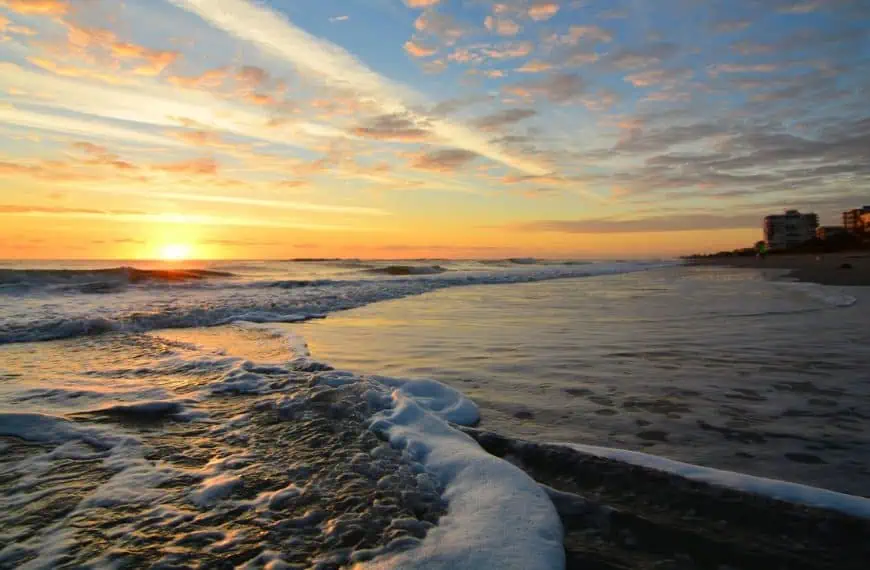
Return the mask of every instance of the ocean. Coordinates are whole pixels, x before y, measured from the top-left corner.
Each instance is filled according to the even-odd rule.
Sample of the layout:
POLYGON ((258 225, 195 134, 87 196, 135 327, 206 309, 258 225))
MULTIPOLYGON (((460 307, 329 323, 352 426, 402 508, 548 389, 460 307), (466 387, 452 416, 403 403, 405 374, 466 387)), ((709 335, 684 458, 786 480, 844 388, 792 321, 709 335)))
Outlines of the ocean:
MULTIPOLYGON (((870 518, 870 330, 866 325, 867 291, 777 280, 771 272, 683 266, 673 261, 554 261, 515 259, 486 261, 415 260, 407 261, 316 260, 189 263, 182 269, 161 263, 43 262, 0 262, 0 568, 490 568, 555 569, 572 565, 571 536, 578 500, 607 502, 593 509, 597 520, 641 491, 666 497, 688 513, 704 510, 681 485, 700 484, 793 505, 801 517, 819 508, 843 517, 870 518), (585 489, 556 485, 581 473, 580 459, 620 483, 596 480, 585 489)), ((631 542, 620 533, 620 549, 653 533, 634 523, 631 542)))

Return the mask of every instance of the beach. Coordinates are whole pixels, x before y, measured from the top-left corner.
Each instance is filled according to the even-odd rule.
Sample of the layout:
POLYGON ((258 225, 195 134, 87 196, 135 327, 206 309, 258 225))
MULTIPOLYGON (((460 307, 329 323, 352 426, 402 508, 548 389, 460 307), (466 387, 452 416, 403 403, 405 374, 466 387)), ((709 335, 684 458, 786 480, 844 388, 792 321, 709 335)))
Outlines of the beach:
POLYGON ((0 568, 157 568, 369 569, 446 568, 586 569, 863 568, 870 551, 860 538, 870 532, 870 389, 866 385, 869 339, 862 310, 870 298, 866 289, 775 279, 777 272, 662 262, 523 261, 406 261, 228 262, 177 270, 73 266, 5 269, 0 295, 0 508, 0 568))
POLYGON ((693 265, 710 266, 723 266, 739 268, 782 270, 787 277, 797 280, 835 286, 870 286, 870 253, 858 252, 789 255, 785 254, 769 255, 763 258, 730 256, 724 257, 696 257, 688 258, 687 262, 693 265), (849 264, 851 268, 843 268, 843 264, 849 264))

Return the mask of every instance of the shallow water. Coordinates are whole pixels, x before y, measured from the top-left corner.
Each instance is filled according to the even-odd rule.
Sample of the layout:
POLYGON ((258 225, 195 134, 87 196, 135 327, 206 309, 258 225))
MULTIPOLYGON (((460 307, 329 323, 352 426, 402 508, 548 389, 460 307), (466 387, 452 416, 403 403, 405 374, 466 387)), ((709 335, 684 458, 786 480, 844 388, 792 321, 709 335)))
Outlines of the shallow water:
POLYGON ((313 354, 340 367, 358 372, 438 379, 462 390, 482 408, 482 428, 538 441, 562 441, 640 450, 682 461, 810 484, 854 494, 870 496, 870 331, 866 326, 867 292, 771 281, 757 271, 714 268, 673 268, 634 274, 497 287, 479 287, 441 291, 414 298, 368 306, 320 321, 291 327, 307 340, 313 354))
MULTIPOLYGON (((868 495, 868 335, 861 312, 866 292, 769 281, 756 272, 685 268, 651 269, 640 264, 605 265, 459 264, 434 274, 428 261, 418 273, 398 277, 352 263, 354 276, 299 286, 300 278, 347 269, 328 266, 279 278, 282 265, 218 268, 238 274, 185 282, 129 282, 118 288, 57 289, 57 273, 5 290, 1 310, 19 317, 0 355, 0 568, 131 568, 150 567, 333 568, 374 559, 380 568, 487 567, 548 570, 562 567, 561 524, 547 495, 522 471, 483 452, 474 441, 446 424, 473 425, 540 441, 565 441, 640 450, 674 459, 807 483, 861 495, 868 495), (113 326, 69 329, 50 321, 58 314, 88 318, 93 308, 113 326), (70 338, 45 342, 10 342, 31 325, 43 333, 59 325, 70 338), (286 321, 315 305, 327 318, 303 323, 245 321, 286 321), (632 273, 574 278, 585 273, 632 273), (349 372, 331 371, 325 362, 349 372)), ((759 484, 727 475, 739 489, 759 484)), ((75 273, 73 281, 91 282, 92 274, 75 273)), ((811 505, 828 501, 810 489, 811 505)), ((865 509, 842 495, 834 501, 865 509)))

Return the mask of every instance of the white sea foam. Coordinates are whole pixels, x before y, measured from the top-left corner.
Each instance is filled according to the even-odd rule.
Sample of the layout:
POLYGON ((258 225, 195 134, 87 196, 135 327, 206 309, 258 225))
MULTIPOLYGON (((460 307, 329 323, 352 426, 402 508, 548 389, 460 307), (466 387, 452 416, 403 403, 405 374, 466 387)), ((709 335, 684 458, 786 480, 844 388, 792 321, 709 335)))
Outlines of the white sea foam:
POLYGON ((6 412, 0 414, 0 436, 13 437, 33 442, 51 444, 61 444, 78 440, 83 441, 97 448, 108 449, 118 442, 119 436, 109 434, 107 430, 73 422, 62 417, 45 414, 33 413, 6 412))
POLYGON ((412 460, 419 461, 444 490, 443 496, 449 503, 448 512, 419 544, 409 542, 406 550, 380 557, 361 566, 369 570, 406 569, 504 568, 530 570, 553 570, 565 566, 561 521, 545 492, 526 474, 514 466, 483 451, 475 441, 450 426, 447 421, 475 423, 479 417, 476 406, 453 389, 434 381, 402 381, 379 378, 379 382, 392 388, 390 407, 374 417, 372 429, 386 434, 393 446, 403 450, 412 460))
POLYGON ((798 291, 807 296, 826 305, 845 308, 854 305, 857 301, 856 297, 845 292, 842 288, 830 286, 825 286, 809 282, 775 281, 779 285, 785 287, 791 290, 798 291))
POLYGON ((582 453, 597 456, 672 474, 691 480, 733 489, 744 492, 768 497, 787 502, 832 510, 863 518, 870 518, 870 499, 836 492, 810 486, 689 464, 635 451, 571 443, 554 443, 582 453))

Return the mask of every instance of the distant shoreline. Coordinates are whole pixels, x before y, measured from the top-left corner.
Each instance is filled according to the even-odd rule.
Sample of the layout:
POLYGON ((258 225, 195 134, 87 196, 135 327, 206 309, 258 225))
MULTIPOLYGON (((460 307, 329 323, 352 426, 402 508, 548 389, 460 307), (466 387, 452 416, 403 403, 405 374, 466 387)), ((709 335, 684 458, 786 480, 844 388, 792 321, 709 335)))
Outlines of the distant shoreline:
POLYGON ((697 256, 685 258, 685 264, 696 266, 721 266, 741 268, 789 270, 787 277, 800 281, 837 286, 870 286, 870 252, 861 251, 830 253, 782 255, 769 255, 763 259, 752 256, 697 256), (844 264, 848 264, 852 268, 843 268, 844 264))

